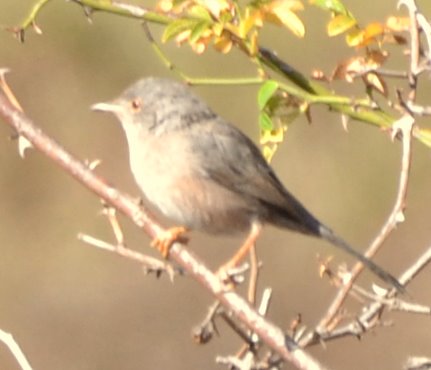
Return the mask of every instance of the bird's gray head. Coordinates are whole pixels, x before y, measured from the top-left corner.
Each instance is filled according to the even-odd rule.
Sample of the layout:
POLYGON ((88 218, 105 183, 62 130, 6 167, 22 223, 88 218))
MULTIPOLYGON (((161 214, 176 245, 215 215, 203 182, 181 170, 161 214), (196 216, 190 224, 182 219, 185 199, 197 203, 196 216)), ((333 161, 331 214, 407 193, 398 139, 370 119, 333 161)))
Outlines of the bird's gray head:
POLYGON ((184 84, 168 79, 149 77, 140 80, 129 87, 118 98, 106 103, 99 103, 92 106, 92 110, 107 111, 114 113, 121 122, 125 130, 130 130, 132 125, 134 130, 138 129, 150 132, 158 135, 168 131, 174 130, 189 126, 203 121, 215 117, 215 115, 207 105, 199 98, 184 84))

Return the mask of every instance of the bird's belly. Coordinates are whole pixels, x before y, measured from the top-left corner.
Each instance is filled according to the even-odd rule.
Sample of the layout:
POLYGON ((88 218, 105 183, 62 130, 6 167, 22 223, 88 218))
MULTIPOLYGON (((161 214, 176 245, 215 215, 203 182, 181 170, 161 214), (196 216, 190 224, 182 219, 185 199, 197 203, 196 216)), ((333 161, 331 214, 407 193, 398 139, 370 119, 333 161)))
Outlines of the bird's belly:
POLYGON ((230 234, 248 230, 253 219, 253 215, 243 197, 219 185, 211 179, 204 176, 200 170, 200 163, 196 162, 191 155, 185 156, 180 154, 191 152, 183 140, 171 140, 170 135, 165 135, 163 141, 155 139, 145 148, 151 147, 151 153, 140 146, 139 151, 134 151, 135 155, 130 157, 130 165, 136 181, 146 198, 153 204, 168 218, 181 226, 212 233, 225 233, 230 234))
POLYGON ((232 234, 248 230, 251 224, 252 216, 247 207, 239 197, 227 190, 205 179, 198 179, 184 175, 174 177, 170 176, 168 181, 164 176, 154 176, 154 173, 150 181, 150 177, 137 180, 140 187, 147 199, 153 204, 167 217, 180 226, 185 226, 191 229, 200 230, 205 232, 221 234, 232 234), (158 180, 154 181, 154 177, 158 177, 158 180))

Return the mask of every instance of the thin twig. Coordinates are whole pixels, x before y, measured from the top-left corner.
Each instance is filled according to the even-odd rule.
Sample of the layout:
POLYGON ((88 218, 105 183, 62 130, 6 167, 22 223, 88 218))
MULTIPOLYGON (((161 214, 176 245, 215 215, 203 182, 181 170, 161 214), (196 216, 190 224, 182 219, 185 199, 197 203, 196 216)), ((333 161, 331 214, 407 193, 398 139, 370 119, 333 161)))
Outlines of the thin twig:
MULTIPOLYGON (((410 304, 395 300, 392 299, 397 294, 395 289, 391 289, 382 297, 381 301, 377 301, 370 303, 368 307, 363 309, 362 314, 353 321, 330 332, 310 333, 302 338, 298 343, 302 346, 309 346, 319 344, 323 341, 328 341, 338 339, 347 336, 353 336, 358 337, 367 331, 379 324, 380 313, 385 306, 389 306, 390 309, 397 309, 398 304, 402 307, 407 308, 410 304), (392 308, 388 303, 391 299, 394 305, 392 308)), ((415 262, 400 275, 399 282, 404 286, 414 279, 423 269, 431 263, 431 246, 429 246, 415 262)), ((431 312, 430 307, 422 306, 412 306, 406 311, 416 313, 425 314, 429 315, 431 312)))
MULTIPOLYGON (((430 22, 426 19, 424 15, 418 12, 416 16, 417 20, 417 21, 423 32, 427 41, 427 51, 426 56, 428 60, 428 64, 430 63, 431 53, 431 26, 430 22)), ((429 64, 428 67, 430 67, 429 64)))
POLYGON ((155 53, 159 58, 166 68, 174 72, 189 85, 253 85, 260 84, 264 81, 263 77, 259 76, 255 77, 229 78, 208 78, 192 77, 183 72, 180 68, 170 60, 162 50, 155 40, 147 23, 145 20, 142 24, 145 34, 149 42, 155 53))
MULTIPOLYGON (((234 357, 240 359, 246 356, 250 353, 253 355, 253 359, 257 355, 258 349, 260 342, 258 335, 255 333, 251 333, 251 335, 247 336, 247 340, 245 344, 239 349, 234 357)), ((262 317, 266 316, 271 300, 272 292, 272 288, 266 288, 263 292, 260 304, 259 305, 258 312, 262 317)))
POLYGON ((220 302, 216 301, 209 307, 207 314, 200 324, 195 327, 192 331, 192 336, 195 342, 199 344, 205 344, 209 342, 213 337, 214 333, 218 333, 217 328, 215 324, 215 317, 222 312, 220 312, 220 302))
MULTIPOLYGON (((271 288, 267 288, 263 290, 261 301, 258 308, 258 313, 262 316, 266 316, 271 302, 272 293, 272 289, 271 288)), ((251 337, 253 342, 257 344, 259 340, 258 336, 257 336, 254 332, 251 337)))
POLYGON ((119 246, 125 246, 125 241, 124 234, 120 225, 118 219, 116 215, 116 209, 108 205, 104 205, 103 212, 103 214, 107 217, 112 229, 117 242, 118 247, 119 246))
POLYGON ((398 8, 402 5, 406 6, 408 10, 409 14, 410 22, 409 30, 410 38, 410 60, 409 81, 410 91, 408 100, 412 102, 416 100, 417 84, 418 80, 419 68, 420 46, 419 31, 418 24, 416 16, 417 10, 414 0, 400 0, 398 4, 398 8))
POLYGON ((20 366, 22 370, 32 370, 32 368, 30 364, 19 346, 11 334, 4 331, 0 329, 0 341, 2 341, 8 348, 13 355, 20 366))
POLYGON ((408 78, 408 73, 404 71, 391 70, 387 69, 379 68, 375 71, 380 75, 386 77, 393 78, 397 78, 404 79, 408 78))
POLYGON ((127 248, 120 244, 116 245, 113 245, 106 242, 83 233, 78 234, 78 239, 84 243, 106 251, 108 251, 119 255, 123 257, 142 264, 146 272, 154 272, 158 275, 162 272, 166 272, 172 282, 175 274, 176 273, 181 273, 182 270, 174 269, 172 265, 166 262, 127 248))
POLYGON ((224 311, 220 312, 220 316, 236 334, 240 337, 242 341, 244 341, 247 347, 247 348, 251 348, 253 344, 253 343, 250 336, 245 328, 239 324, 232 318, 231 314, 224 311))
POLYGON ((427 116, 431 115, 431 106, 424 106, 418 105, 412 102, 408 101, 406 102, 405 103, 406 107, 411 113, 416 115, 419 116, 427 116))

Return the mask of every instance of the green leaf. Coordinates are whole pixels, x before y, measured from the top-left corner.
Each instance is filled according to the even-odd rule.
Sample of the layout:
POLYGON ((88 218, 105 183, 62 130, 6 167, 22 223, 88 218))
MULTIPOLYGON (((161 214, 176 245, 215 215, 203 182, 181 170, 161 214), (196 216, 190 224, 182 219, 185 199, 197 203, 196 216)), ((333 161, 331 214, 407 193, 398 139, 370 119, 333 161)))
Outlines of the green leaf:
POLYGON ((162 42, 166 42, 177 36, 177 35, 186 30, 192 29, 196 24, 199 21, 191 19, 179 19, 170 23, 165 29, 162 36, 162 42))
POLYGON ((258 99, 258 106, 260 110, 263 110, 267 103, 277 90, 279 86, 278 82, 274 80, 268 80, 260 87, 262 88, 259 89, 257 101, 258 99))
POLYGON ((331 19, 327 26, 327 32, 330 37, 336 36, 343 33, 347 31, 353 27, 357 24, 356 20, 349 15, 340 14, 331 19))
POLYGON ((268 114, 264 112, 261 112, 259 116, 259 122, 260 128, 264 131, 269 131, 273 130, 274 126, 272 120, 268 114))
POLYGON ((194 6, 190 8, 189 13, 190 16, 195 17, 201 20, 205 20, 209 22, 212 22, 212 18, 210 14, 206 8, 201 5, 194 5, 194 6))
POLYGON ((204 20, 201 20, 196 23, 191 32, 191 34, 189 38, 189 42, 192 43, 194 43, 199 40, 202 35, 211 25, 208 21, 204 20))
POLYGON ((315 5, 325 10, 327 10, 333 12, 337 14, 349 15, 349 12, 342 2, 339 0, 310 0, 311 4, 315 5))

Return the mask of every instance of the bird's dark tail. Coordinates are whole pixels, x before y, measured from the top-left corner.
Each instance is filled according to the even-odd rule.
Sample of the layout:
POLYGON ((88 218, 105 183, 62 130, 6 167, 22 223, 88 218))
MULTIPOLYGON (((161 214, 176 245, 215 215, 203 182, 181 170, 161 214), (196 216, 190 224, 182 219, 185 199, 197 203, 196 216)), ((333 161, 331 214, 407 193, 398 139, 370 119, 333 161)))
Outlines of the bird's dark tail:
POLYGON ((346 242, 335 234, 332 230, 321 224, 320 223, 319 230, 319 235, 333 245, 347 252, 353 256, 361 262, 370 270, 376 275, 384 281, 389 284, 396 288, 400 292, 405 292, 405 289, 400 283, 397 279, 380 267, 375 263, 357 251, 346 242))

